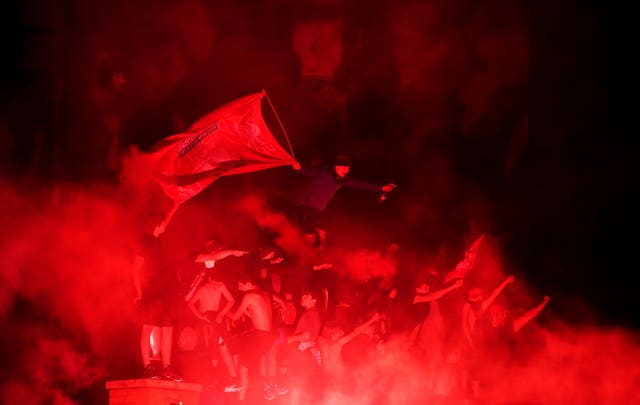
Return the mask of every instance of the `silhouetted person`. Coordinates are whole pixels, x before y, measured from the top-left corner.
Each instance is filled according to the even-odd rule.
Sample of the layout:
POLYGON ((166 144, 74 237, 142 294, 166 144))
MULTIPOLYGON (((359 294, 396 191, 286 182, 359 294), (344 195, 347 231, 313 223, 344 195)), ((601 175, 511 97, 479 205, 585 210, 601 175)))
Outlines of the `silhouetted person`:
POLYGON ((483 317, 478 320, 475 327, 473 338, 476 346, 477 354, 473 368, 475 378, 472 383, 474 397, 479 397, 482 391, 490 390, 495 382, 501 377, 496 373, 496 369, 508 367, 511 360, 511 351, 515 343, 515 336, 521 329, 538 315, 551 299, 546 295, 541 302, 517 318, 513 318, 505 306, 497 303, 490 306, 483 317))
POLYGON ((177 271, 164 259, 160 233, 158 229, 163 217, 162 213, 152 213, 147 218, 144 224, 144 232, 138 247, 133 266, 133 274, 136 296, 135 301, 139 304, 142 321, 142 325, 140 337, 140 352, 144 370, 142 374, 143 378, 160 378, 178 381, 182 380, 171 367, 173 329, 176 315, 176 308, 179 302, 177 271), (151 335, 156 326, 161 330, 159 346, 162 369, 160 370, 153 366, 151 360, 151 335))
POLYGON ((415 294, 413 302, 415 306, 424 307, 418 312, 427 313, 413 331, 412 336, 413 346, 417 349, 416 353, 421 358, 425 374, 424 388, 430 392, 434 392, 436 376, 441 358, 444 342, 444 324, 438 301, 447 294, 453 290, 461 287, 463 282, 459 280, 448 286, 435 291, 431 291, 431 286, 427 277, 419 277, 416 282, 415 294))
POLYGON ((208 272, 204 282, 195 292, 188 302, 188 306, 192 313, 199 319, 203 321, 204 344, 206 349, 215 348, 226 368, 231 380, 237 380, 237 374, 233 360, 225 341, 228 336, 227 330, 224 321, 227 314, 235 304, 235 299, 223 281, 216 277, 216 273, 213 269, 208 272), (224 306, 220 305, 224 302, 224 306))
POLYGON ((512 275, 507 277, 487 296, 481 288, 475 286, 470 288, 467 293, 467 299, 462 308, 462 328, 466 343, 462 354, 463 358, 462 371, 462 387, 465 392, 470 381, 474 392, 478 390, 477 386, 478 382, 475 377, 469 375, 469 367, 475 367, 473 364, 477 361, 476 344, 473 338, 477 321, 484 316, 487 310, 506 287, 514 281, 514 276, 512 275))
POLYGON ((294 331, 286 340, 289 345, 288 349, 288 376, 292 388, 292 403, 309 403, 315 391, 317 394, 319 372, 322 362, 321 354, 318 345, 318 338, 320 334, 325 306, 322 291, 314 288, 307 288, 302 294, 300 302, 303 311, 298 320, 294 331))
POLYGON ((297 202, 297 219, 300 227, 309 245, 322 249, 326 238, 326 231, 319 227, 319 220, 322 213, 337 191, 343 186, 383 193, 382 197, 392 190, 397 186, 390 184, 380 185, 352 178, 349 174, 351 162, 347 156, 340 155, 335 158, 332 167, 308 168, 299 168, 300 172, 309 179, 297 202))
POLYGON ((338 318, 333 318, 327 321, 324 325, 322 335, 319 340, 319 345, 322 356, 322 365, 325 377, 328 377, 331 382, 338 383, 347 370, 343 360, 343 347, 360 335, 366 333, 367 329, 377 322, 382 320, 383 316, 379 313, 375 312, 371 317, 354 328, 348 333, 344 332, 346 328, 343 322, 338 318))
POLYGON ((233 321, 237 321, 243 316, 247 316, 251 321, 251 326, 249 330, 231 340, 229 344, 234 354, 238 354, 238 362, 241 382, 240 400, 245 400, 249 381, 249 371, 254 378, 260 374, 261 363, 271 348, 276 338, 273 329, 271 303, 267 294, 258 288, 258 282, 253 274, 247 272, 240 275, 238 279, 238 290, 244 293, 243 297, 239 305, 230 316, 233 321))

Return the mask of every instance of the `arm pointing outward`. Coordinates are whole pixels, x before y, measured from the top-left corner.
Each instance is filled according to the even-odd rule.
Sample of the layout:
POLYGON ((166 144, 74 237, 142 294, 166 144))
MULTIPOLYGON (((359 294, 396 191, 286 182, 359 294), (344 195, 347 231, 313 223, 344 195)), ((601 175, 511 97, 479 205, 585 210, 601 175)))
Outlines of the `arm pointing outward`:
POLYGON ((550 296, 545 296, 542 302, 537 305, 526 312, 521 316, 519 318, 515 319, 513 323, 514 333, 516 333, 524 326, 537 316, 548 303, 550 300, 550 296))
POLYGON ((230 256, 234 256, 239 257, 245 255, 249 253, 248 251, 236 250, 228 249, 226 250, 218 250, 211 253, 200 254, 196 257, 195 262, 204 262, 208 268, 212 268, 216 261, 218 261, 230 256))
POLYGON ((383 319, 383 315, 379 313, 374 313, 369 319, 360 325, 355 328, 348 334, 342 337, 338 341, 339 346, 343 346, 365 331, 368 327, 372 325, 376 322, 383 319))
POLYGON ((482 302, 480 309, 480 313, 484 313, 491 305, 508 284, 512 283, 515 279, 513 275, 510 275, 497 287, 493 290, 491 294, 482 302))
POLYGON ((442 297, 451 291, 462 286, 463 282, 462 280, 457 280, 456 282, 449 286, 435 292, 424 295, 415 295, 413 302, 414 304, 426 302, 430 302, 438 299, 442 297))

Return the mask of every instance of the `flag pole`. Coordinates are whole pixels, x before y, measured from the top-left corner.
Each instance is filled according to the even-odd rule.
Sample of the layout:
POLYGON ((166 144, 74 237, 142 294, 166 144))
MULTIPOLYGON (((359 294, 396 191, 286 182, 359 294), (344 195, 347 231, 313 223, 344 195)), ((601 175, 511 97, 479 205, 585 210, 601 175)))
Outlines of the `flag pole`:
POLYGON ((284 134, 286 140, 291 152, 291 156, 295 159, 295 156, 293 152, 292 146, 290 142, 289 138, 283 125, 269 97, 264 89, 261 90, 264 94, 281 128, 284 134))

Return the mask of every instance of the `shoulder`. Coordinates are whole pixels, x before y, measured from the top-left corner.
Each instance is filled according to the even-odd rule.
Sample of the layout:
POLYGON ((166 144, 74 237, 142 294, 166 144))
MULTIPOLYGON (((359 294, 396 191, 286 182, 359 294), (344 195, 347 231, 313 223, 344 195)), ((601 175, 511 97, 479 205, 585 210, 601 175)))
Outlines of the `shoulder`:
POLYGON ((248 302, 252 302, 261 301, 265 299, 263 294, 259 292, 254 291, 245 293, 243 300, 244 299, 248 302))

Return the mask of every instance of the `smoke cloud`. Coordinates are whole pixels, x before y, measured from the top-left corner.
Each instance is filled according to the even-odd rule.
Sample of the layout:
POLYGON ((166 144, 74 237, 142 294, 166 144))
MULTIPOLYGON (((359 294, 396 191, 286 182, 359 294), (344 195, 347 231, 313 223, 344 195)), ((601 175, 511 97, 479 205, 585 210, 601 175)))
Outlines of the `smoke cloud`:
MULTIPOLYGON (((437 281, 460 260, 468 243, 480 234, 490 235, 463 287, 448 294, 439 304, 446 325, 459 325, 459 310, 471 285, 490 291, 509 274, 517 277, 499 298, 517 315, 549 295, 553 298, 543 312, 519 333, 516 361, 507 368, 486 366, 494 384, 483 393, 489 403, 639 403, 639 339, 635 329, 606 324, 606 314, 620 320, 619 308, 632 314, 634 280, 612 273, 611 257, 635 249, 628 241, 618 246, 609 239, 627 223, 626 181, 631 177, 631 148, 602 148, 599 138, 569 137, 562 121, 547 134, 529 130, 529 6, 517 1, 310 1, 206 2, 199 0, 148 3, 63 1, 54 3, 32 0, 18 6, 3 6, 2 22, 16 34, 7 37, 6 72, 1 81, 0 140, 0 259, 1 401, 28 404, 106 403, 105 380, 139 376, 138 319, 133 303, 132 264, 142 216, 151 209, 167 210, 170 202, 136 172, 120 172, 123 157, 131 144, 146 149, 164 137, 182 131, 203 114, 235 98, 266 88, 300 162, 307 165, 329 162, 337 152, 352 155, 354 177, 399 185, 381 205, 376 196, 360 190, 339 190, 324 214, 329 258, 339 273, 355 282, 431 273, 437 281), (309 70, 292 47, 292 35, 300 23, 331 21, 341 33, 336 49, 322 49, 332 57, 331 77, 316 81, 301 77, 309 70), (110 73, 124 73, 124 89, 113 87, 110 73), (394 241, 400 249, 393 257, 385 256, 385 248, 394 241), (613 279, 619 285, 602 287, 613 279)), ((304 250, 294 219, 296 173, 280 170, 222 178, 179 208, 166 230, 170 257, 180 260, 197 250, 203 241, 215 239, 230 247, 255 251, 269 234, 284 251, 311 261, 316 253, 304 250)), ((459 384, 458 331, 446 336, 443 356, 431 391, 421 383, 430 375, 401 337, 385 341, 340 383, 319 387, 320 403, 424 403, 426 395, 446 401, 459 384)), ((567 55, 558 62, 576 76, 567 55)), ((571 13, 571 21, 588 26, 579 13, 571 13)), ((560 98, 562 112, 575 102, 560 98)), ((570 93, 583 86, 570 80, 570 93)), ((585 129, 592 124, 580 114, 585 129)))

